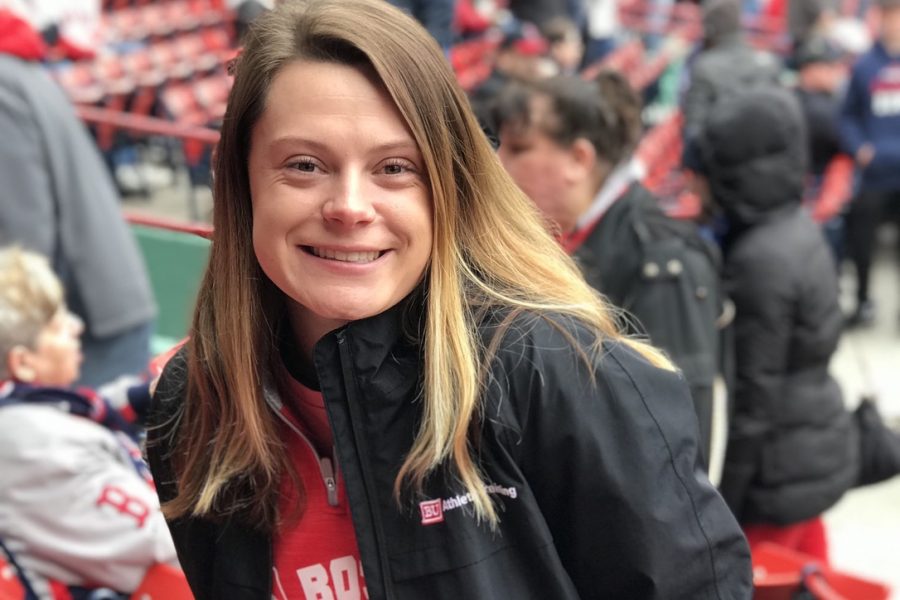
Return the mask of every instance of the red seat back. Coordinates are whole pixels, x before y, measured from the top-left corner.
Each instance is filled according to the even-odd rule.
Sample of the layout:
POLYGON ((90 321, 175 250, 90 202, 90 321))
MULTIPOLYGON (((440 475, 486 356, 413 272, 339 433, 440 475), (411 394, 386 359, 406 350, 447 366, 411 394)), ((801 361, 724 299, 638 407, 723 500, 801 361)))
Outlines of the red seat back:
POLYGON ((157 564, 148 571, 140 585, 131 596, 131 600, 194 600, 193 596, 182 571, 174 567, 164 564, 157 564))

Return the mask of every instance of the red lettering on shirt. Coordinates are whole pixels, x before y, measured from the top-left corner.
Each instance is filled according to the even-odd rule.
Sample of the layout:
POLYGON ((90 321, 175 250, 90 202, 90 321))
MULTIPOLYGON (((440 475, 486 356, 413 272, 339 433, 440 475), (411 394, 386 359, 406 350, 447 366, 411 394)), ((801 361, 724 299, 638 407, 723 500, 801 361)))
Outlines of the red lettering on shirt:
POLYGON ((427 525, 444 522, 442 502, 441 499, 420 502, 421 524, 427 525))
POLYGON ((103 488, 97 502, 97 506, 107 505, 112 507, 120 513, 134 518, 137 522, 139 528, 142 528, 150 514, 150 508, 144 501, 139 498, 127 494, 124 490, 117 486, 107 486, 103 488))

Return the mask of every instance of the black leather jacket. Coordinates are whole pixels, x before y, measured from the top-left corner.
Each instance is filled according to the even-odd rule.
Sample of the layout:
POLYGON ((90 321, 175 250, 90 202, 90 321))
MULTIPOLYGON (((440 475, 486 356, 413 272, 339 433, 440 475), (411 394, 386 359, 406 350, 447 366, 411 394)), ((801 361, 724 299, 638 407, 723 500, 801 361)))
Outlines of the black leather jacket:
MULTIPOLYGON (((482 425, 475 445, 485 481, 507 491, 493 494, 502 520, 496 533, 476 522, 467 506, 443 510, 443 522, 424 525, 419 501, 465 496, 454 476, 438 472, 427 481, 423 496, 399 508, 392 496, 393 481, 415 434, 422 407, 418 400, 421 348, 402 332, 400 307, 372 318, 352 323, 324 337, 315 347, 315 364, 331 422, 355 528, 370 600, 470 599, 744 599, 752 596, 749 551, 742 533, 721 497, 705 478, 698 462, 696 423, 686 385, 677 374, 656 369, 622 344, 610 342, 588 370, 569 340, 587 348, 588 333, 571 322, 521 315, 505 334, 487 381, 482 425)), ((181 562, 198 600, 271 599, 272 547, 270 538, 241 523, 215 524, 204 519, 184 518, 170 523, 181 562)), ((155 427, 150 427, 149 458, 163 502, 175 494, 167 433, 183 403, 184 359, 179 355, 167 366, 156 393, 155 427)), ((497 325, 485 324, 482 333, 489 340, 497 325)))

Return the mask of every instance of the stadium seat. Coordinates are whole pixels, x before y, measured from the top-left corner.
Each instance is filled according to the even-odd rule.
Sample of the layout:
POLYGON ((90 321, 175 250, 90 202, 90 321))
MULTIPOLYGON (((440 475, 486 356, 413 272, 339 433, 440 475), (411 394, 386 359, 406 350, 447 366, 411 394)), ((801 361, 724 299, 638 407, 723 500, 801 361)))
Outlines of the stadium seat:
POLYGON ((0 555, 0 600, 22 600, 26 597, 24 588, 19 581, 14 568, 0 555))
POLYGON ((130 600, 193 600, 193 596, 184 575, 180 570, 165 564, 157 564, 149 570, 138 588, 131 596, 130 600))
POLYGON ((801 553, 769 543, 759 544, 752 555, 754 590, 754 600, 789 600, 800 597, 802 590, 808 594, 802 596, 824 600, 886 600, 890 594, 890 590, 882 584, 841 573, 820 564, 814 559, 801 553))

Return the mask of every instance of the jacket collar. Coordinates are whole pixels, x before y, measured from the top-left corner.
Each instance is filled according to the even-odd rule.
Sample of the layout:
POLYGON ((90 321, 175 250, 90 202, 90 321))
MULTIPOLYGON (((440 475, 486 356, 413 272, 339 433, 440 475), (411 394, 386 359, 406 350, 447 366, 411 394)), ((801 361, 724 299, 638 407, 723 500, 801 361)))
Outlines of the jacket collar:
POLYGON ((425 296, 424 285, 420 285, 396 305, 377 315, 350 323, 328 334, 317 343, 314 349, 315 363, 320 366, 321 359, 329 355, 336 345, 347 342, 350 346, 354 369, 358 376, 368 378, 376 376, 385 363, 406 359, 411 359, 419 354, 423 335, 425 311, 425 296))

